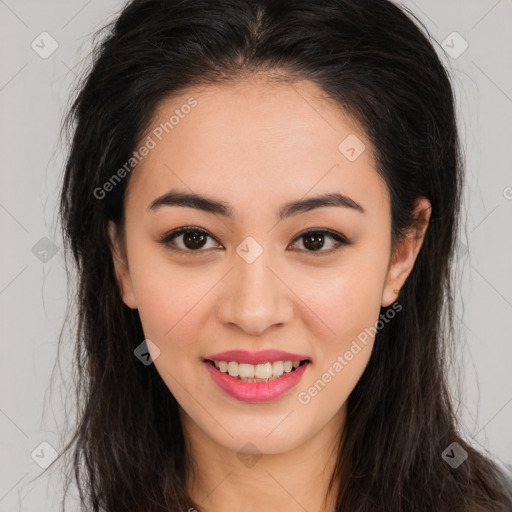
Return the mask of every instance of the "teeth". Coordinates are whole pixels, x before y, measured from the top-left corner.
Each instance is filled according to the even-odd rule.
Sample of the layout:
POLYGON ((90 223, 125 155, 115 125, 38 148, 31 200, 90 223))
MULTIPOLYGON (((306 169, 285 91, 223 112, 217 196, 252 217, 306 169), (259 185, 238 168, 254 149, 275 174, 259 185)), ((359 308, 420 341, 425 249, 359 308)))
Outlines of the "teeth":
POLYGON ((224 373, 228 373, 231 377, 237 377, 241 380, 253 381, 262 380, 272 380, 283 375, 285 373, 290 373, 294 369, 298 368, 300 364, 300 361, 282 361, 268 362, 254 365, 245 363, 240 363, 233 361, 214 361, 215 367, 224 373))
POLYGON ((283 374, 284 370, 284 365, 283 361, 277 361, 272 364, 273 369, 272 372, 273 376, 279 376, 283 374))
POLYGON ((229 375, 233 377, 235 377, 239 376, 239 372, 238 374, 239 368, 239 364, 236 362, 230 361, 232 362, 228 362, 228 368, 227 370, 229 375))
POLYGON ((255 368, 253 365, 249 364, 238 364, 238 373, 240 377, 249 378, 254 378, 255 376, 255 368))
MULTIPOLYGON (((266 379, 267 379, 273 376, 273 364, 269 362, 265 363, 255 365, 254 376, 255 378, 266 379)), ((246 365, 249 366, 253 366, 251 365, 246 365)))

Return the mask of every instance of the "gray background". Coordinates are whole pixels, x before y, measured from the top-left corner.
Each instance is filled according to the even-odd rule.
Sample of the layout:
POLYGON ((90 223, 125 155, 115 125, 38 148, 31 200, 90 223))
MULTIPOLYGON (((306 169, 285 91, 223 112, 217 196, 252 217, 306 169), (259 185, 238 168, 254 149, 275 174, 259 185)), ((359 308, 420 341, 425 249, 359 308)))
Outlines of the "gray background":
MULTIPOLYGON (((60 123, 72 88, 86 63, 92 34, 119 10, 124 2, 92 0, 52 1, 0 0, 0 147, 1 161, 0 224, 1 228, 0 307, 2 327, 0 389, 0 512, 19 510, 38 512, 57 510, 60 503, 62 479, 57 462, 39 478, 35 479, 52 459, 52 449, 59 451, 64 420, 74 411, 72 394, 65 409, 63 402, 68 386, 62 384, 69 376, 71 337, 66 334, 61 369, 51 394, 49 384, 56 355, 57 339, 64 317, 66 298, 66 280, 56 219, 56 198, 66 148, 59 140, 60 123), (39 35, 46 30, 59 46, 47 59, 39 55, 51 49, 51 39, 39 35)), ((458 405, 467 438, 502 461, 512 463, 512 384, 511 371, 512 349, 512 242, 511 238, 512 202, 512 70, 510 54, 512 47, 512 0, 409 0, 402 2, 423 21, 434 38, 449 52, 441 57, 449 66, 457 93, 461 134, 466 151, 467 175, 464 210, 464 229, 460 236, 457 301, 460 346, 457 363, 461 374, 462 399, 458 405)), ((73 490, 69 500, 70 510, 77 510, 73 490)))

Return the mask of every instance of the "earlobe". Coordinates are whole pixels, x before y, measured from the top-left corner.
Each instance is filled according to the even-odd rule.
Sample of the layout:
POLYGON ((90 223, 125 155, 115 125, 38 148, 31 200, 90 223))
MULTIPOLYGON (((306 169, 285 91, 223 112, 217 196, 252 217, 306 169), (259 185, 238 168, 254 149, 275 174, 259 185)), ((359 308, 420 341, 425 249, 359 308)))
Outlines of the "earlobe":
POLYGON ((396 247, 389 267, 385 284, 383 291, 381 304, 384 308, 396 301, 399 291, 412 271, 423 242, 428 227, 431 211, 431 205, 427 198, 421 198, 417 201, 414 213, 416 221, 396 247))
POLYGON ((126 257, 119 240, 117 234, 115 222, 109 221, 108 226, 108 234, 110 242, 114 268, 120 294, 124 303, 131 309, 137 309, 137 306, 130 274, 126 257))

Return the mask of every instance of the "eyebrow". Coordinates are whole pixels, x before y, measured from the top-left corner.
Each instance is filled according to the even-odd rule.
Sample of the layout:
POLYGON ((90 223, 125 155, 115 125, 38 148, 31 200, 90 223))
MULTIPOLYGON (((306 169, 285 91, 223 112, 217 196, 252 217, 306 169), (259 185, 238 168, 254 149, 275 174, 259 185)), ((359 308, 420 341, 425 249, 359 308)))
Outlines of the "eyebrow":
MULTIPOLYGON (((234 216, 232 207, 227 203, 193 193, 186 193, 175 190, 172 190, 152 201, 148 206, 148 210, 154 211, 164 206, 179 206, 193 208, 204 211, 209 213, 218 214, 231 219, 234 216)), ((278 213, 278 219, 280 220, 319 208, 326 207, 341 207, 353 209, 361 213, 365 213, 364 208, 358 203, 349 197, 338 193, 331 193, 310 198, 293 201, 282 205, 278 213)))

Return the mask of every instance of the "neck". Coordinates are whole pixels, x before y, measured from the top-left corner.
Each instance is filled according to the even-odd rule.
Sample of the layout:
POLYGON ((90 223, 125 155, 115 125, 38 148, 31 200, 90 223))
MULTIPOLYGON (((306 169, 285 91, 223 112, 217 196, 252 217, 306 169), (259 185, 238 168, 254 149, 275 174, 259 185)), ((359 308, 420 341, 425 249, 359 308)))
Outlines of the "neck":
POLYGON ((283 512, 333 512, 336 498, 336 484, 332 492, 328 494, 328 485, 336 463, 339 435, 343 425, 346 410, 344 406, 314 437, 305 440, 288 452, 268 454, 235 452, 217 443, 206 434, 184 411, 180 410, 185 438, 194 469, 190 468, 187 480, 187 488, 189 495, 202 510, 209 512, 219 512, 227 510, 244 510, 244 512, 254 512, 264 510, 279 510, 283 512))

